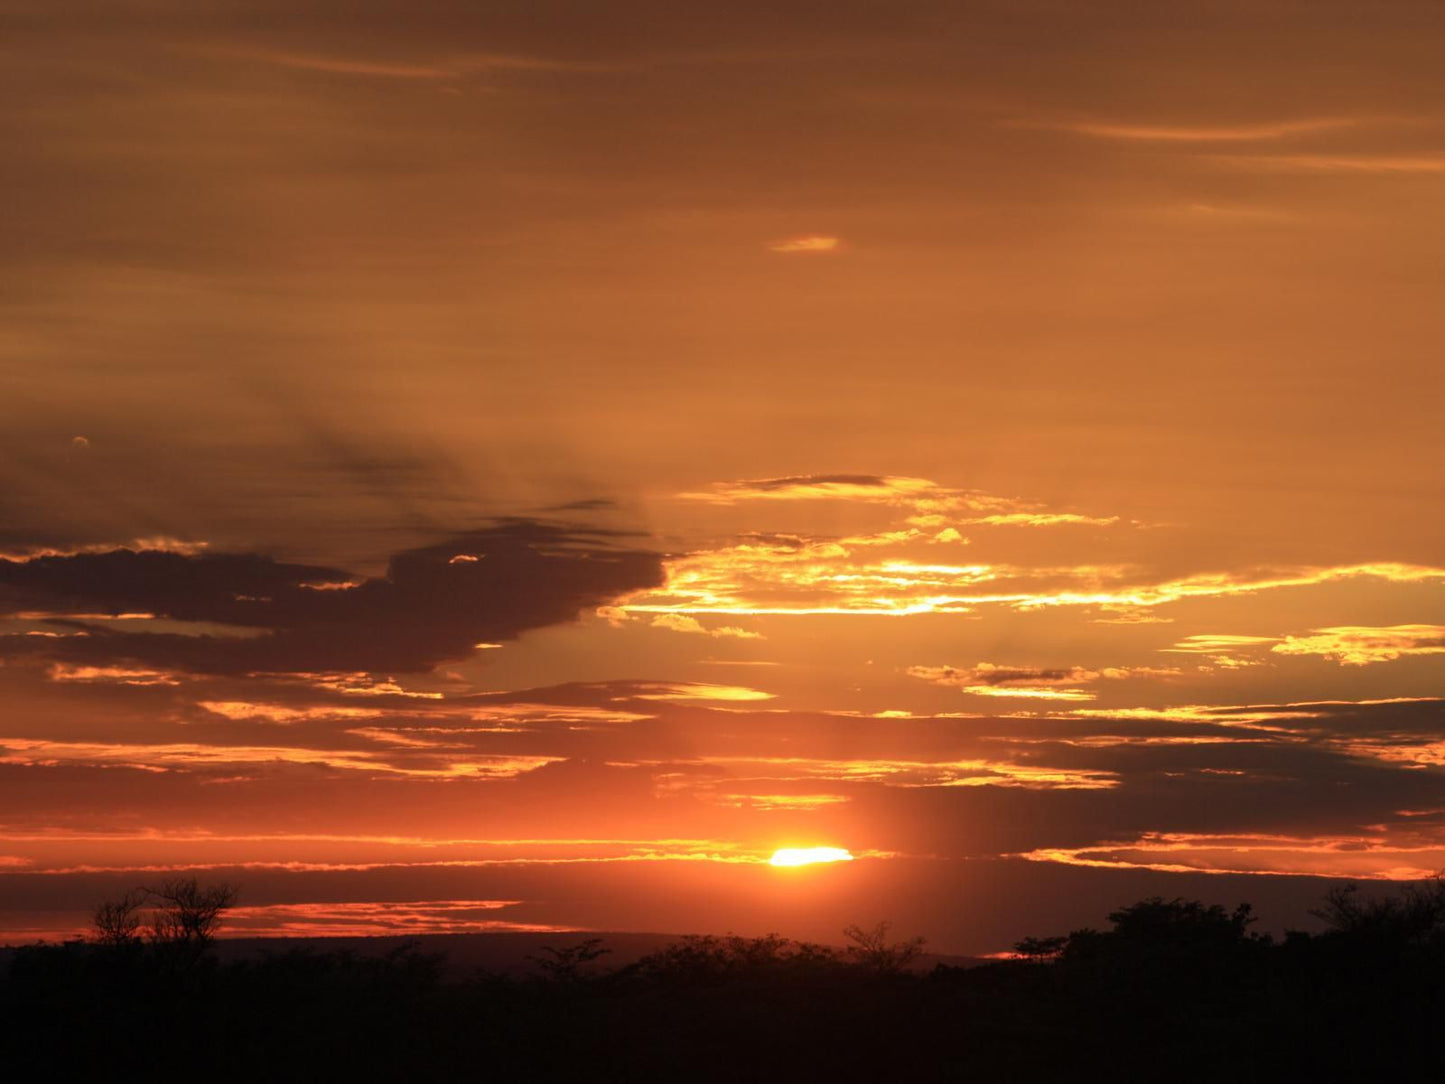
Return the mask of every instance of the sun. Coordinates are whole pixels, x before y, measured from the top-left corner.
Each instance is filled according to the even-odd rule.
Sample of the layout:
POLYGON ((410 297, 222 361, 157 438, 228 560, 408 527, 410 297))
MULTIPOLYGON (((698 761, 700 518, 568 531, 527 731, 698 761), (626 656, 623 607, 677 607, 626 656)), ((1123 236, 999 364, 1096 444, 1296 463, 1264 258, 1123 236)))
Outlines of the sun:
POLYGON ((769 861, 772 866, 788 867, 822 863, 830 863, 854 860, 852 854, 846 849, 834 847, 812 847, 808 848, 782 848, 775 851, 769 861))

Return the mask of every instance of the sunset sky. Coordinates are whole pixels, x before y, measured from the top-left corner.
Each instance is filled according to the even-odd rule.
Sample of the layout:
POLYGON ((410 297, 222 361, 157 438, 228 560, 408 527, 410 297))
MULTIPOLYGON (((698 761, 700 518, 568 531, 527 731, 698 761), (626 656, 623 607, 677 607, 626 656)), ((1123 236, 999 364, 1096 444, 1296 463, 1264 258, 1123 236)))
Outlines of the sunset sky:
POLYGON ((232 934, 577 929, 781 934, 836 942, 843 925, 887 920, 942 951, 984 953, 1086 924, 1146 894, 1254 901, 1270 925, 1302 924, 1334 877, 1404 881, 1445 869, 1445 304, 1445 7, 1420 1, 775 3, 167 0, 0 0, 0 134, 0 943, 80 932, 99 898, 179 873, 241 884, 232 934), (775 849, 844 849, 852 861, 775 867, 775 849))

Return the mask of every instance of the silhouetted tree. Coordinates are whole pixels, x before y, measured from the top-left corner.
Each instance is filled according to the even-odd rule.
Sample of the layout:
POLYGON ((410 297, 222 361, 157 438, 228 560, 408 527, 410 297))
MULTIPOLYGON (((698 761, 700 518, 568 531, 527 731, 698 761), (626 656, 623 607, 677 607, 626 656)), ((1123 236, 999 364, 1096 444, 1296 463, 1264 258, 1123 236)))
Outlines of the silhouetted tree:
POLYGON ((1029 961, 1040 962, 1056 960, 1062 953, 1069 940, 1068 936, 1055 936, 1045 938, 1027 937, 1014 944, 1013 951, 1019 956, 1029 961))
POLYGON ((96 907, 92 916, 93 938, 102 945, 115 946, 137 943, 142 922, 142 909, 147 901, 147 893, 143 890, 131 890, 115 898, 104 901, 96 907))
POLYGON ((1353 938, 1392 942, 1403 946, 1423 943, 1445 943, 1445 870, 1424 882, 1405 885, 1397 895, 1369 898, 1361 897, 1358 884, 1350 883, 1330 890, 1322 907, 1310 913, 1326 923, 1331 933, 1353 938))
POLYGON ((612 951, 603 947, 603 938, 593 936, 574 945, 559 948, 544 946, 542 950, 546 957, 530 955, 526 958, 534 962, 547 980, 571 983, 577 982, 585 977, 584 968, 612 951))
POLYGON ((1232 913, 1219 904, 1207 906, 1200 901, 1177 899, 1167 902, 1160 897, 1153 897, 1113 912, 1108 916, 1114 927, 1111 935, 1120 940, 1156 944, 1165 943, 1182 945, 1227 944, 1243 940, 1247 935, 1247 928, 1256 921, 1249 903, 1240 903, 1232 913))
POLYGON ((844 928, 843 934, 852 943, 845 948, 845 957, 851 961, 882 974, 895 974, 905 971, 922 953, 926 940, 919 936, 906 941, 889 943, 887 935, 892 923, 881 921, 871 929, 866 930, 854 924, 844 928))
POLYGON ((144 889, 154 907, 151 915, 150 934, 153 941, 159 944, 178 944, 200 949, 210 943, 220 922, 222 914, 235 905, 239 888, 226 882, 203 887, 195 877, 168 880, 158 887, 144 889))

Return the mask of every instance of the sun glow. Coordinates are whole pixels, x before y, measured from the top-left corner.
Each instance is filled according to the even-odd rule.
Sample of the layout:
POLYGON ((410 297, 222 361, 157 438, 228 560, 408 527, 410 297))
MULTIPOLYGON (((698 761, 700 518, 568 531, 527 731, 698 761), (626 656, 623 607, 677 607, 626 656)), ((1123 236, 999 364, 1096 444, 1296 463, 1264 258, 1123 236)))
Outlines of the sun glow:
POLYGON ((772 866, 789 867, 821 863, 829 863, 854 860, 852 854, 846 849, 834 847, 814 847, 810 848, 784 848, 776 850, 769 861, 772 866))

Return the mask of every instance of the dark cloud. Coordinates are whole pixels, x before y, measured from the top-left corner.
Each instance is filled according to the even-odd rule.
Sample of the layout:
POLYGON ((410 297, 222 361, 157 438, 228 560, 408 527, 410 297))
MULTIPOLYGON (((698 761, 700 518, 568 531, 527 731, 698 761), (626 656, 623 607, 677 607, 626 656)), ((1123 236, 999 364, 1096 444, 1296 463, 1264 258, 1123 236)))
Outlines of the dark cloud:
POLYGON ((876 475, 832 474, 816 474, 752 480, 736 483, 732 488, 748 491, 767 492, 798 487, 826 485, 839 485, 886 488, 888 481, 885 477, 876 475))
POLYGON ((570 512, 609 511, 617 509, 619 505, 616 501, 604 498, 594 498, 577 500, 545 508, 546 512, 570 512))
POLYGON ((615 534, 518 519, 393 555, 383 576, 359 580, 338 569, 280 562, 253 554, 199 554, 127 550, 0 561, 0 614, 47 613, 49 626, 86 635, 54 637, 9 636, 0 638, 0 655, 35 655, 78 664, 130 662, 203 673, 284 672, 331 670, 417 672, 468 654, 475 642, 513 638, 526 630, 564 622, 621 594, 662 583, 660 555, 619 546, 615 534), (227 625, 244 634, 230 636, 118 631, 78 615, 112 615, 131 612, 152 614, 159 618, 227 625))

